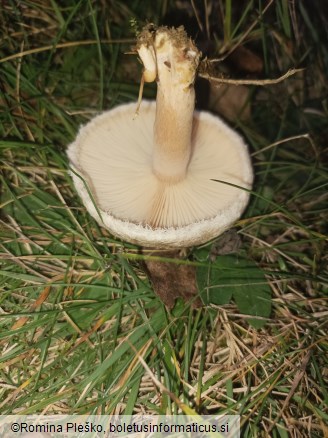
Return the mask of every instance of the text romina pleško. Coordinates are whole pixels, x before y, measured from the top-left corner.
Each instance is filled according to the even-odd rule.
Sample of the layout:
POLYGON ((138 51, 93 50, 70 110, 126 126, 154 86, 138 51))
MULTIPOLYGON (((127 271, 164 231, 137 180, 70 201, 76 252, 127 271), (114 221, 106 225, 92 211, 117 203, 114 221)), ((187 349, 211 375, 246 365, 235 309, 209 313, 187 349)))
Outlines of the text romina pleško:
POLYGON ((55 432, 59 433, 64 432, 68 433, 71 432, 104 432, 106 429, 106 427, 100 424, 95 424, 90 422, 80 423, 76 423, 70 422, 63 424, 44 423, 42 424, 30 424, 22 422, 20 425, 20 432, 33 432, 48 433, 55 432))

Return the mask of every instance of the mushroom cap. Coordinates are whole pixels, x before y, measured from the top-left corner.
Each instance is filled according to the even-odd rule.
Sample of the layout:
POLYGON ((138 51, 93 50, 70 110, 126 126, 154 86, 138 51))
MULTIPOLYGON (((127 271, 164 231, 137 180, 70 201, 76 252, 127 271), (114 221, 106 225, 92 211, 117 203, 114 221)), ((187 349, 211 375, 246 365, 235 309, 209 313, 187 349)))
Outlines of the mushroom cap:
POLYGON ((194 112, 191 157, 186 178, 182 181, 172 184, 165 183, 156 177, 152 168, 153 130, 157 102, 142 100, 139 116, 135 117, 136 103, 121 105, 96 117, 80 129, 78 136, 68 149, 68 154, 73 169, 72 176, 76 188, 89 212, 99 223, 121 239, 144 246, 160 248, 184 247, 202 244, 222 233, 239 218, 247 204, 253 177, 252 168, 247 148, 241 137, 229 127, 218 117, 206 112, 194 112), (229 183, 218 182, 213 180, 219 180, 229 183))

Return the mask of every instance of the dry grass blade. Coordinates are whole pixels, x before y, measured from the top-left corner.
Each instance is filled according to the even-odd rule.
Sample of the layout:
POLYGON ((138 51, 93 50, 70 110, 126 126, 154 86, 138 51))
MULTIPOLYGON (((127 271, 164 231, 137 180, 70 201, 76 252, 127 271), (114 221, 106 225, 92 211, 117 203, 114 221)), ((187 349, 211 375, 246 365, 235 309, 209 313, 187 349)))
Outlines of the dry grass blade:
POLYGON ((289 393, 284 402, 279 413, 278 413, 277 417, 271 425, 267 431, 269 433, 271 432, 278 421, 285 411, 290 401, 300 382, 305 373, 306 369, 312 353, 310 349, 304 357, 300 365, 300 369, 298 370, 296 374, 289 393))
MULTIPOLYGON (((40 53, 45 52, 56 49, 62 49, 74 47, 93 45, 97 45, 99 41, 95 40, 85 40, 81 41, 73 41, 62 43, 57 43, 53 45, 47 45, 45 46, 18 52, 12 55, 0 58, 0 63, 2 63, 25 57, 30 55, 34 55, 40 53)), ((131 44, 135 41, 131 39, 118 39, 114 40, 100 40, 100 44, 131 44)))

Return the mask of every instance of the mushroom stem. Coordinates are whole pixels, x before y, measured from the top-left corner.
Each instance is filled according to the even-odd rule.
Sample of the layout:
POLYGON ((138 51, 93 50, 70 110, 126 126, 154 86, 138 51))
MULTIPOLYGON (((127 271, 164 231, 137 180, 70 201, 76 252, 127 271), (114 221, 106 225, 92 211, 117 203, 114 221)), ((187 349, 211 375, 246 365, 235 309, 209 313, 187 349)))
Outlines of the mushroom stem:
POLYGON ((156 114, 154 128, 153 171, 160 181, 175 183, 185 178, 191 155, 191 140, 195 99, 194 82, 200 58, 200 53, 194 44, 187 36, 183 28, 173 29, 162 27, 153 32, 147 28, 140 34, 137 49, 145 68, 144 73, 145 82, 154 77, 154 71, 156 71, 157 85, 156 114))

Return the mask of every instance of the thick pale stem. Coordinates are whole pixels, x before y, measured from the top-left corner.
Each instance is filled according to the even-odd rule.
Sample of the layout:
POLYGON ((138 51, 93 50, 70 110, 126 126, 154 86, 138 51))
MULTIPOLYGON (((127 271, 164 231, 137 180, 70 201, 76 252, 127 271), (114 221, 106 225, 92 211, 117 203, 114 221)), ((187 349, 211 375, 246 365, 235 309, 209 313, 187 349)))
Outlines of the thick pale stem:
POLYGON ((191 41, 187 37, 183 28, 169 29, 164 27, 152 32, 147 29, 142 32, 139 40, 138 53, 145 67, 144 76, 144 81, 150 81, 156 71, 157 85, 157 96, 156 115, 154 129, 153 170, 155 174, 160 180, 175 183, 185 178, 191 154, 191 142, 193 115, 195 102, 194 81, 200 57, 200 53, 191 41))

